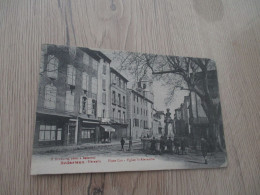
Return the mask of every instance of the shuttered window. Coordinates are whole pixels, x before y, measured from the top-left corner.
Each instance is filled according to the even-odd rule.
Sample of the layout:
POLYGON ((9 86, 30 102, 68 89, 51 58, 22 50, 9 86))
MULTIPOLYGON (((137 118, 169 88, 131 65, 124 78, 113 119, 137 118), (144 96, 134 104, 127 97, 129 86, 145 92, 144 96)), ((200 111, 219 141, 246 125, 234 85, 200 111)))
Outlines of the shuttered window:
POLYGON ((84 90, 88 90, 88 86, 89 80, 88 82, 89 77, 86 72, 83 72, 82 75, 82 89, 84 90))
POLYGON ((74 110, 74 92, 68 91, 66 91, 66 96, 65 109, 66 111, 73 112, 74 110))
POLYGON ((48 56, 47 67, 47 76, 50 78, 57 79, 58 77, 58 69, 59 61, 54 55, 50 55, 48 56))
POLYGON ((92 77, 92 93, 97 94, 97 78, 96 77, 92 77))
POLYGON ((46 85, 45 88, 45 96, 44 107, 50 109, 55 109, 56 105, 56 98, 57 88, 52 84, 50 85, 46 85))
POLYGON ((106 104, 106 94, 107 93, 103 92, 102 97, 102 103, 105 104, 106 104))
POLYGON ((106 88, 106 80, 104 78, 102 81, 102 88, 105 92, 106 88))
POLYGON ((72 65, 68 65, 67 68, 67 82, 70 86, 71 85, 75 86, 76 74, 76 68, 72 65))

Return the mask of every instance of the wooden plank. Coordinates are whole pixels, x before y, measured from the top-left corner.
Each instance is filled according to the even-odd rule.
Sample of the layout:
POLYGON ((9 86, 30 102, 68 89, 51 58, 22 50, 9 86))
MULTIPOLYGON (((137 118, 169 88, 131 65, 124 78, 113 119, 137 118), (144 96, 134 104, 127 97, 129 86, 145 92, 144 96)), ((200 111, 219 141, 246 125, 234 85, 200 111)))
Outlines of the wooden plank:
POLYGON ((260 156, 259 152, 260 98, 259 81, 260 65, 260 19, 259 15, 260 4, 258 0, 246 1, 196 0, 171 1, 167 0, 159 1, 131 0, 133 1, 107 0, 103 1, 99 0, 58 1, 44 0, 39 1, 27 0, 0 1, 0 4, 0 109, 0 176, 0 194, 7 194, 258 194, 260 190, 260 156), (213 58, 217 61, 225 133, 228 156, 228 168, 224 169, 204 170, 190 170, 92 174, 82 174, 43 176, 30 176, 30 167, 37 95, 40 48, 40 43, 45 43, 113 49, 122 49, 133 51, 213 58), (110 9, 113 1, 117 9, 110 9))

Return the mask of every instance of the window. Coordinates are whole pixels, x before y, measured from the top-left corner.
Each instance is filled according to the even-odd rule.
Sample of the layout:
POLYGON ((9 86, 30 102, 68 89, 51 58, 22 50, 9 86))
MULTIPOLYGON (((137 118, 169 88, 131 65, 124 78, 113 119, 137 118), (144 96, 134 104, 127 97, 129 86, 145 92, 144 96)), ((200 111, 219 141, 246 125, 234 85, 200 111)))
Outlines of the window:
POLYGON ((115 109, 113 107, 113 120, 115 117, 115 109))
POLYGON ((105 92, 106 89, 106 80, 104 78, 102 81, 102 87, 105 92))
POLYGON ((92 77, 92 93, 97 94, 97 78, 96 77, 92 77))
POLYGON ((140 122, 140 126, 142 129, 142 124, 143 124, 141 119, 140 122))
POLYGON ((118 119, 121 119, 121 110, 118 110, 118 119))
POLYGON ((52 141, 61 140, 61 136, 62 128, 57 128, 56 124, 54 123, 49 123, 41 122, 40 126, 39 137, 39 141, 52 141), (57 134, 57 138, 56 136, 57 134))
POLYGON ((141 116, 142 114, 142 107, 141 109, 141 116))
POLYGON ((102 103, 105 104, 106 104, 106 94, 107 93, 103 92, 102 97, 102 103))
POLYGON ((75 67, 72 65, 68 65, 67 68, 67 82, 70 86, 71 85, 75 86, 76 70, 75 67))
POLYGON ((135 106, 133 106, 134 110, 134 114, 135 112, 135 106))
POLYGON ((56 98, 57 88, 52 84, 50 85, 46 85, 45 88, 45 96, 44 107, 50 109, 55 109, 56 105, 56 98))
POLYGON ((121 89, 121 79, 119 77, 119 86, 121 89))
POLYGON ((66 96, 65 109, 66 111, 73 112, 74 110, 74 92, 70 91, 66 91, 66 96))
POLYGON ((112 82, 115 86, 117 82, 116 75, 112 73, 111 75, 112 79, 112 82))
POLYGON ((103 109, 102 116, 102 118, 105 118, 105 109, 103 109))
POLYGON ((118 94, 118 105, 121 106, 121 94, 118 94))
POLYGON ((138 101, 138 95, 137 97, 137 103, 138 101))
POLYGON ((123 122, 125 122, 125 112, 123 112, 123 122))
POLYGON ((59 61, 54 55, 50 55, 48 56, 47 71, 47 76, 50 78, 57 79, 58 77, 58 67, 59 61))
POLYGON ((137 106, 137 114, 139 114, 139 108, 137 106))
POLYGON ((139 119, 134 119, 134 125, 135 127, 139 127, 139 119))
POLYGON ((82 89, 84 90, 88 90, 88 80, 89 78, 86 72, 83 72, 82 75, 82 89))
POLYGON ((115 104, 116 104, 116 92, 114 91, 112 91, 112 103, 115 104))
POLYGON ((125 95, 124 97, 123 95, 123 107, 126 107, 125 95))
POLYGON ((95 129, 93 128, 90 128, 86 129, 82 129, 82 133, 81 131, 82 135, 82 138, 85 139, 95 138, 95 129))
POLYGON ((104 63, 103 68, 103 74, 106 75, 106 65, 104 63))
POLYGON ((118 76, 117 78, 117 86, 119 86, 119 82, 120 78, 118 76))
POLYGON ((87 114, 87 97, 83 96, 81 101, 82 101, 81 111, 83 114, 87 114))

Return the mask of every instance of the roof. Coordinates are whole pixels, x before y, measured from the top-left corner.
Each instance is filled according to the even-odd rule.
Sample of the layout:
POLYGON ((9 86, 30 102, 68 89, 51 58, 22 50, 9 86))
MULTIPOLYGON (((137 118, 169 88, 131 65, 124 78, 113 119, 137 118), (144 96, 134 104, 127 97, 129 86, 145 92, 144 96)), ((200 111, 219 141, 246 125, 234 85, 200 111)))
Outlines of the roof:
POLYGON ((101 59, 102 59, 106 62, 111 63, 111 61, 106 55, 99 51, 88 49, 90 48, 85 48, 79 47, 79 49, 86 53, 98 61, 101 59))
POLYGON ((127 82, 129 82, 126 78, 115 69, 112 67, 110 67, 110 71, 114 73, 121 78, 127 82))
POLYGON ((132 89, 128 88, 127 89, 127 90, 133 93, 134 93, 139 96, 153 104, 154 102, 142 95, 136 91, 132 89))

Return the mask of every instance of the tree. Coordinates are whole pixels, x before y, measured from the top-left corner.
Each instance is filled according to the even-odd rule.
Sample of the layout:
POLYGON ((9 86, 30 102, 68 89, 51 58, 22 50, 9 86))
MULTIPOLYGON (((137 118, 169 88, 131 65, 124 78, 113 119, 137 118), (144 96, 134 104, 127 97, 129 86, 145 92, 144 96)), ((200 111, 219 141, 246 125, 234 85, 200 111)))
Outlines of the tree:
MULTIPOLYGON (((170 102, 174 100, 174 95, 177 90, 187 90, 196 93, 200 97, 201 101, 201 105, 204 110, 209 122, 210 135, 209 136, 213 145, 213 150, 218 146, 222 147, 225 143, 221 143, 221 139, 216 135, 219 135, 219 112, 221 112, 219 103, 216 102, 217 98, 212 96, 210 92, 209 85, 209 80, 208 75, 211 69, 216 71, 216 66, 214 61, 209 59, 195 58, 188 57, 166 56, 149 54, 145 54, 128 52, 115 52, 114 55, 117 60, 120 60, 120 69, 130 72, 134 76, 137 81, 141 80, 143 76, 149 74, 153 75, 153 78, 163 80, 165 85, 168 86, 169 90, 168 97, 166 98, 166 102, 170 102)), ((218 85, 216 81, 217 92, 218 94, 218 85)), ((218 97, 219 100, 219 94, 218 97)))

